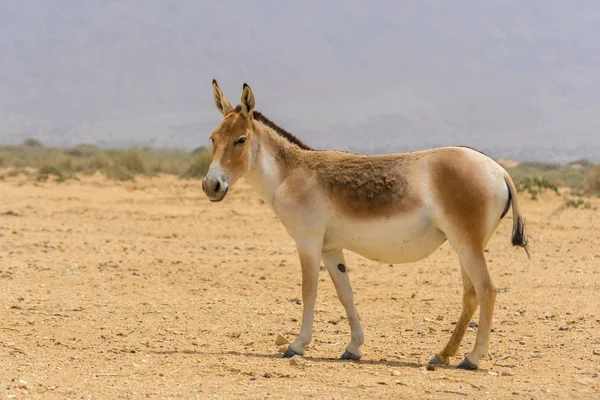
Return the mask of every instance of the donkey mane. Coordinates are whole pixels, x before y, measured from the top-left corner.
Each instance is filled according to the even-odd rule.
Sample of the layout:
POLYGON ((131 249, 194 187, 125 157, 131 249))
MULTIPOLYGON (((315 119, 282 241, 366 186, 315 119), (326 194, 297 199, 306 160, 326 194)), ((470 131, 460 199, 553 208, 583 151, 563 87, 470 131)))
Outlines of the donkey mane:
MULTIPOLYGON (((291 143, 295 145, 304 150, 314 150, 299 139, 295 136, 282 128, 270 120, 265 116, 258 111, 254 111, 253 114, 254 119, 262 123, 274 131, 280 136, 287 140, 291 143)), ((237 105, 235 109, 236 112, 241 112, 241 105, 237 105)))

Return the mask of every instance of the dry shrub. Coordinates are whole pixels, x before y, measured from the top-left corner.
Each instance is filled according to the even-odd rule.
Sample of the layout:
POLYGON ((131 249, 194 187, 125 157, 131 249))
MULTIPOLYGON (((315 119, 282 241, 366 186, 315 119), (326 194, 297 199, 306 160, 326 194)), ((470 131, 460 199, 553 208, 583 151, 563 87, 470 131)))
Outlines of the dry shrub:
POLYGON ((38 169, 37 180, 44 181, 48 179, 51 175, 56 177, 57 181, 61 182, 71 177, 68 171, 62 170, 59 166, 53 165, 44 165, 38 169))
POLYGON ((111 161, 109 157, 104 153, 97 153, 90 157, 87 163, 85 170, 92 173, 98 171, 105 171, 111 166, 111 161))
POLYGON ((194 151, 194 156, 191 164, 187 170, 182 176, 183 178, 190 179, 199 179, 203 178, 206 174, 208 170, 210 159, 211 154, 211 150, 207 148, 202 148, 194 151))
POLYGON ((123 168, 128 172, 134 175, 137 174, 146 174, 146 169, 144 163, 141 158, 137 150, 131 149, 123 153, 117 160, 116 165, 123 168))
POLYGON ((584 179, 584 186, 586 191, 592 193, 600 193, 600 165, 596 165, 595 167, 589 169, 586 173, 584 179))
POLYGON ((78 157, 82 158, 91 157, 101 151, 97 146, 88 144, 83 144, 65 150, 65 154, 74 157, 78 157))
POLYGON ((135 178, 134 174, 132 173, 124 167, 120 165, 112 165, 104 172, 107 178, 119 181, 133 181, 135 178))
POLYGON ((31 138, 27 138, 23 143, 24 146, 27 147, 44 147, 42 143, 37 139, 31 138))

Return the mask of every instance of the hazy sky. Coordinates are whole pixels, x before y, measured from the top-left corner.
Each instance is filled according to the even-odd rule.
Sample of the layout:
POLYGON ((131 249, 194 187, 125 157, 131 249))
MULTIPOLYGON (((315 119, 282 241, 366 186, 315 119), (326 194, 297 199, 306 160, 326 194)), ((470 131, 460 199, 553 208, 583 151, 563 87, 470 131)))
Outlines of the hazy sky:
POLYGON ((19 143, 30 135, 50 144, 148 145, 190 148, 207 143, 208 135, 220 120, 212 102, 211 81, 215 77, 232 103, 237 103, 244 81, 253 86, 259 110, 315 147, 366 150, 401 150, 447 144, 464 144, 505 152, 542 150, 545 158, 564 148, 569 154, 600 158, 600 6, 596 0, 504 0, 324 1, 308 0, 299 2, 263 1, 129 0, 125 1, 97 0, 0 0, 0 143, 19 143))

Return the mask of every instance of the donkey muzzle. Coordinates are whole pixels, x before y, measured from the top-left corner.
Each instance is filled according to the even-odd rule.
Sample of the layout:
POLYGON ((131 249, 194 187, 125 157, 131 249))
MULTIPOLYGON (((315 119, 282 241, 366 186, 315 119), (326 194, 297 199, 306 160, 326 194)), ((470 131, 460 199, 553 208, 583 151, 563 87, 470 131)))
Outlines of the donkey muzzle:
POLYGON ((223 200, 228 191, 228 184, 219 177, 212 177, 206 176, 202 181, 202 188, 205 193, 211 202, 218 202, 223 200))

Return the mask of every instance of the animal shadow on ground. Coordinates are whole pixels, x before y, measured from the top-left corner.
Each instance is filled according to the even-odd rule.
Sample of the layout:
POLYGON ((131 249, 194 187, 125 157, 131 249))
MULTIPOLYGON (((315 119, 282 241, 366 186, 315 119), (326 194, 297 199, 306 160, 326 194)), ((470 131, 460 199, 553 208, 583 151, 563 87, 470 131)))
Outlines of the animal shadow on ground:
MULTIPOLYGON (((307 361, 317 363, 338 363, 351 362, 364 365, 376 365, 399 368, 415 368, 419 369, 427 366, 425 364, 406 361, 384 360, 383 359, 377 360, 344 361, 337 358, 313 357, 303 357, 307 361)), ((160 355, 181 354, 205 356, 223 356, 227 355, 271 359, 275 360, 280 359, 284 360, 280 354, 267 354, 247 352, 232 351, 214 352, 207 352, 195 350, 183 350, 170 350, 152 351, 149 353, 160 355)), ((436 366, 435 369, 455 369, 454 365, 449 365, 447 366, 436 366)), ((471 371, 476 373, 487 372, 487 369, 483 368, 476 371, 471 371)))

